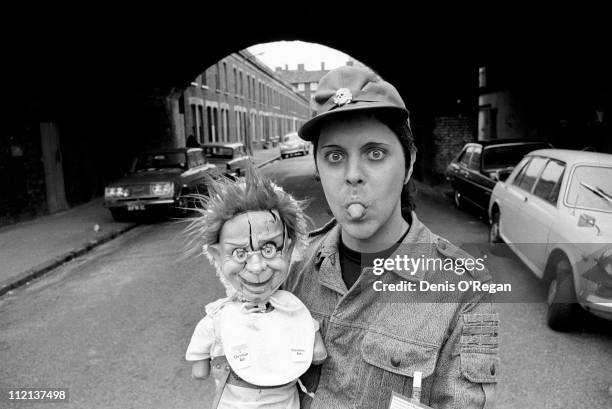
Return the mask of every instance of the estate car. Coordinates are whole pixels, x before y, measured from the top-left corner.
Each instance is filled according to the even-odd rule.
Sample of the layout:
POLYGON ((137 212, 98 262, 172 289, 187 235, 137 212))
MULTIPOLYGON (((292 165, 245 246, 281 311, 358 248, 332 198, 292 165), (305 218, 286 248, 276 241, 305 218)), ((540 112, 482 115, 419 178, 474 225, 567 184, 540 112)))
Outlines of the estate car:
POLYGON ((547 319, 549 327, 559 330, 569 330, 576 322, 578 305, 602 318, 612 319, 612 155, 594 152, 554 149, 532 151, 521 161, 506 181, 497 183, 492 194, 489 208, 490 228, 489 240, 493 249, 503 246, 502 241, 515 253, 534 274, 548 282, 548 306, 547 319))

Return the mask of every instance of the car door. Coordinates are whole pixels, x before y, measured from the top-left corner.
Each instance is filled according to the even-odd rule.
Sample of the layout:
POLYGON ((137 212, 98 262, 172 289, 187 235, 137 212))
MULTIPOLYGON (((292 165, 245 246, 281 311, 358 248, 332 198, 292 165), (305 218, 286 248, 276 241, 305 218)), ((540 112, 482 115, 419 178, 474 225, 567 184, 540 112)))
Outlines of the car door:
POLYGON ((206 178, 208 169, 206 157, 201 149, 191 150, 188 153, 188 161, 189 169, 185 176, 184 184, 186 184, 190 193, 198 193, 205 194, 207 190, 206 185, 206 178))
POLYGON ((489 177, 482 173, 482 146, 475 146, 468 166, 469 173, 468 178, 470 186, 468 190, 469 198, 474 204, 484 210, 488 208, 489 201, 494 184, 492 180, 489 177))
POLYGON ((509 231, 511 235, 510 240, 517 254, 527 263, 525 256, 533 242, 533 230, 530 222, 529 217, 525 217, 524 208, 527 202, 529 202, 533 188, 541 173, 548 159, 534 155, 526 166, 524 171, 514 180, 508 190, 508 203, 505 207, 504 211, 512 218, 507 220, 506 227, 509 227, 509 231))
POLYGON ((526 157, 517 167, 518 170, 516 175, 504 185, 504 192, 501 197, 500 210, 500 230, 503 237, 508 243, 513 243, 517 241, 517 237, 515 220, 518 216, 519 209, 524 199, 524 194, 518 186, 527 168, 531 161, 532 157, 526 157))
POLYGON ((544 271, 551 227, 559 217, 558 199, 560 187, 566 165, 561 161, 550 159, 546 163, 527 201, 523 204, 519 218, 520 222, 523 226, 525 245, 522 251, 539 275, 544 271))
POLYGON ((467 187, 467 178, 469 174, 468 167, 471 157, 473 150, 473 146, 469 145, 463 148, 463 150, 458 157, 456 161, 452 163, 449 167, 449 172, 451 176, 451 183, 454 189, 461 195, 466 195, 467 187))

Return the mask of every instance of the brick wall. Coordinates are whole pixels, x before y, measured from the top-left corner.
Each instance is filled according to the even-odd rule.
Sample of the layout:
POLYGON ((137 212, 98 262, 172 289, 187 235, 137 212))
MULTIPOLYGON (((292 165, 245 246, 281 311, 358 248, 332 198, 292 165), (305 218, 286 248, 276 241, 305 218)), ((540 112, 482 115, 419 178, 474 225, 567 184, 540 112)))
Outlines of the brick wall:
POLYGON ((433 140, 435 148, 435 154, 433 159, 432 176, 434 182, 442 182, 444 179, 444 174, 446 167, 450 162, 460 151, 464 145, 468 142, 474 141, 476 126, 476 118, 465 116, 443 116, 434 118, 433 140))

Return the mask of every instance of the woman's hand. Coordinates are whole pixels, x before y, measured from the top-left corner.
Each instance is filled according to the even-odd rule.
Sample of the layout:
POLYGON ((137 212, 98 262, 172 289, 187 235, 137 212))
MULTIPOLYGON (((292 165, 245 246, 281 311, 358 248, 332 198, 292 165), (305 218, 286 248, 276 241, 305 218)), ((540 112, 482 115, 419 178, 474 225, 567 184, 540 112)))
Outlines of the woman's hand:
POLYGON ((327 357, 327 352, 323 342, 323 340, 319 330, 315 334, 315 338, 313 350, 313 358, 312 363, 315 365, 319 365, 323 363, 327 357))

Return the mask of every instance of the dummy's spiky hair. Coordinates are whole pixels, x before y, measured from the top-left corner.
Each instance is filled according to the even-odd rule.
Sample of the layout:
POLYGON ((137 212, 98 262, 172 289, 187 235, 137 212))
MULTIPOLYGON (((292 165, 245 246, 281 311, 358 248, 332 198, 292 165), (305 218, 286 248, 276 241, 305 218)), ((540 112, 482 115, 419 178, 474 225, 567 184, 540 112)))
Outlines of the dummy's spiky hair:
POLYGON ((193 218, 186 230, 188 241, 187 255, 201 254, 202 249, 215 268, 222 282, 224 281, 215 262, 207 251, 208 246, 219 242, 219 237, 224 223, 238 215, 250 211, 267 211, 276 210, 287 229, 287 236, 297 248, 302 246, 307 236, 307 217, 304 212, 306 201, 298 201, 254 168, 254 166, 248 166, 245 177, 234 180, 224 177, 218 179, 208 178, 207 183, 208 195, 196 195, 192 196, 199 202, 196 211, 200 214, 193 218))

